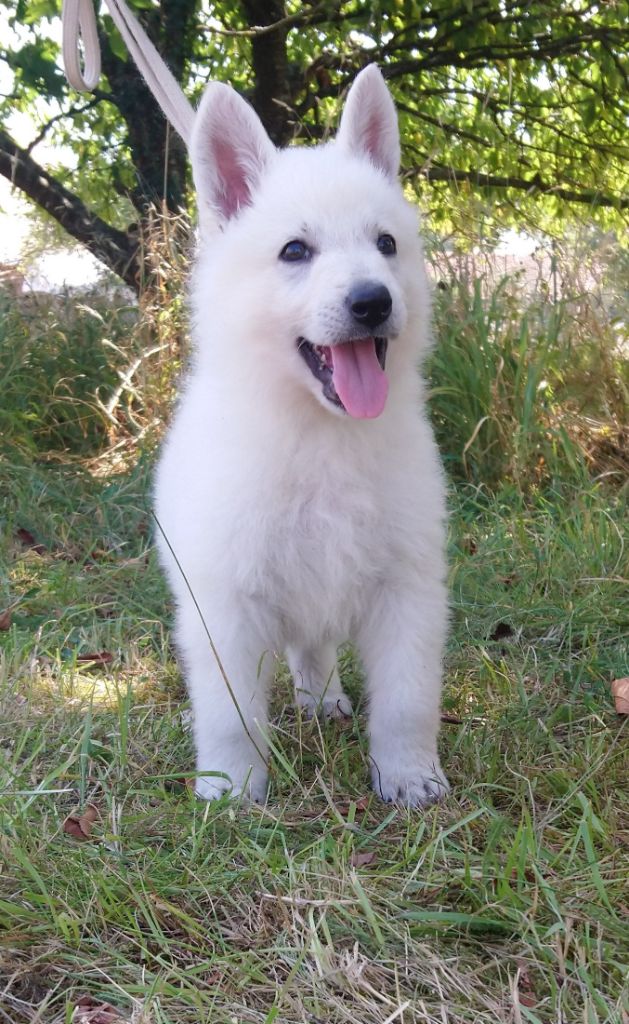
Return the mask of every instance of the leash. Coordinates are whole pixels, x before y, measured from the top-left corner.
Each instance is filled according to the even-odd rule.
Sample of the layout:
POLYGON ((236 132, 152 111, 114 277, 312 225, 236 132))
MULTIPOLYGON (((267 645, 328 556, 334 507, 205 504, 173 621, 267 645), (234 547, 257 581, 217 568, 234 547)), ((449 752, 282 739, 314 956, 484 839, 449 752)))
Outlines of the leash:
MULTIPOLYGON (((167 119, 189 148, 195 112, 179 85, 139 22, 123 0, 106 0, 107 7, 116 26, 147 85, 167 119)), ((62 17, 62 52, 66 77, 71 86, 81 92, 93 90, 98 82, 101 70, 100 48, 93 0, 63 0, 62 17), (81 67, 81 47, 83 51, 83 67, 81 67)))

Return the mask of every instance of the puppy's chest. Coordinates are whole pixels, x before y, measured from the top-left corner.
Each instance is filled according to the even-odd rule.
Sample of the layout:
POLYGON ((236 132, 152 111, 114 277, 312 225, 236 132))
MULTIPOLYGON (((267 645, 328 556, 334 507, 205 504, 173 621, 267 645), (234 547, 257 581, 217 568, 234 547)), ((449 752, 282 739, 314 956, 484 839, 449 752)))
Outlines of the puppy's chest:
POLYGON ((248 589, 264 594, 288 613, 296 606, 346 605, 360 588, 366 586, 379 575, 386 557, 386 523, 381 500, 374 486, 354 480, 327 479, 322 482, 290 480, 279 487, 258 520, 254 542, 255 551, 246 570, 248 589))

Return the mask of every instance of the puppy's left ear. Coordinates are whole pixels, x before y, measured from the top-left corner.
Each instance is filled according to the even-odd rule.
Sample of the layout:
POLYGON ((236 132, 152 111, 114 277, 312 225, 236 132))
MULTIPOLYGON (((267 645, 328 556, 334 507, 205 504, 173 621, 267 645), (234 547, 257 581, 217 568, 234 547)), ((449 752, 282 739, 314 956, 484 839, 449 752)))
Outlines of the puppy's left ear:
POLYGON ((361 71, 352 84, 345 104, 336 142, 349 152, 367 157, 389 177, 395 179, 398 173, 400 161, 400 145, 397 115, 392 98, 381 73, 375 64, 371 64, 361 71))

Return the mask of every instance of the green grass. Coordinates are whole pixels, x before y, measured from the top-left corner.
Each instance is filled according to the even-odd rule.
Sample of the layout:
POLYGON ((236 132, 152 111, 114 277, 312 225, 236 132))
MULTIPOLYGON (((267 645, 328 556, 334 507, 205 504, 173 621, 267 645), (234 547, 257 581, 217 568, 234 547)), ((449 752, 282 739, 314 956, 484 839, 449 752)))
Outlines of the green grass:
MULTIPOLYGON (((626 1024, 629 1013, 629 820, 627 724, 614 711, 608 684, 629 672, 627 497, 616 474, 594 481, 586 455, 565 463, 559 452, 549 473, 526 472, 521 432, 517 473, 494 467, 491 486, 477 485, 488 450, 467 448, 475 470, 451 492, 452 631, 447 664, 442 753, 454 792, 445 804, 421 813, 385 806, 370 791, 359 673, 349 652, 343 656, 343 680, 360 709, 348 723, 307 722, 292 705, 286 673, 279 669, 274 705, 270 799, 265 807, 198 803, 185 784, 194 763, 185 695, 169 643, 170 605, 152 547, 148 497, 151 451, 139 456, 129 416, 117 432, 82 434, 83 411, 68 403, 61 433, 54 409, 43 436, 37 410, 50 411, 50 389, 15 368, 6 375, 18 400, 4 403, 5 441, 0 474, 0 609, 11 607, 11 626, 0 634, 0 1021, 69 1024, 81 994, 117 1006, 124 1024, 317 1024, 323 1022, 430 1024, 626 1024), (81 842, 62 831, 65 818, 90 804, 99 810, 90 841, 81 842), (35 420, 18 417, 16 408, 30 387, 35 420), (111 659, 91 666, 80 658, 105 652, 111 659)), ((143 430, 154 414, 140 388, 124 408, 143 430)), ((459 439, 468 439, 467 426, 445 447, 455 476, 464 477, 459 439)), ((103 402, 116 388, 116 364, 99 381, 103 402)), ((532 447, 548 408, 531 405, 532 447)), ((578 431, 568 437, 575 451, 585 452, 578 431)), ((452 365, 449 386, 463 367, 452 365)))

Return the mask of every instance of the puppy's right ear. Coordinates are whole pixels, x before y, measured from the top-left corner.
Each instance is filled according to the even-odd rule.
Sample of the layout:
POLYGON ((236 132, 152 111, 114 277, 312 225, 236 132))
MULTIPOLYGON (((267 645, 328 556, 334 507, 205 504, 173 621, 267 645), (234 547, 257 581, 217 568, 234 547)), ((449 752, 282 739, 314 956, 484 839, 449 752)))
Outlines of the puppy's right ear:
POLYGON ((206 89, 195 117, 190 147, 193 174, 198 197, 201 223, 224 223, 237 214, 240 208, 250 204, 264 170, 277 152, 253 108, 229 86, 221 83, 210 83, 206 89))

